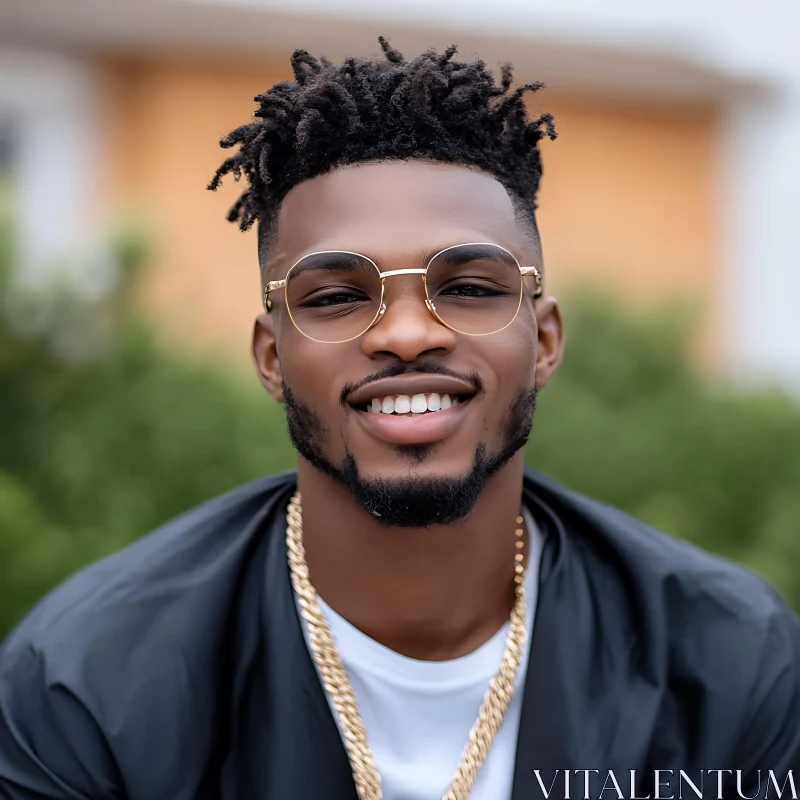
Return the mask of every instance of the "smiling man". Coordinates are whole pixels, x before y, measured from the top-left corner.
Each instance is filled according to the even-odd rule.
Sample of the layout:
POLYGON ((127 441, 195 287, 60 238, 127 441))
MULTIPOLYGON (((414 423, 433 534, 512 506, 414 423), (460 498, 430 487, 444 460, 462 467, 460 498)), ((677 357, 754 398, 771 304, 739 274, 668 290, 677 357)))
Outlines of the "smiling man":
POLYGON ((798 796, 800 769, 800 623, 776 594, 757 577, 575 493, 523 466, 522 449, 531 432, 537 391, 548 385, 562 357, 565 336, 557 302, 547 294, 534 205, 541 175, 540 139, 555 135, 550 118, 529 119, 524 96, 538 84, 512 89, 508 68, 498 84, 481 62, 458 63, 454 48, 408 61, 381 39, 385 59, 327 64, 301 51, 293 55, 294 79, 259 95, 257 117, 222 141, 239 150, 219 168, 210 188, 232 173, 248 183, 228 218, 246 229, 257 223, 264 310, 254 323, 253 354, 260 379, 274 399, 285 405, 290 436, 298 452, 298 471, 257 481, 187 513, 122 552, 80 573, 47 597, 10 636, 0 652, 0 797, 12 800, 125 798, 129 800, 524 800, 541 797, 669 797, 688 788, 704 797, 798 796))

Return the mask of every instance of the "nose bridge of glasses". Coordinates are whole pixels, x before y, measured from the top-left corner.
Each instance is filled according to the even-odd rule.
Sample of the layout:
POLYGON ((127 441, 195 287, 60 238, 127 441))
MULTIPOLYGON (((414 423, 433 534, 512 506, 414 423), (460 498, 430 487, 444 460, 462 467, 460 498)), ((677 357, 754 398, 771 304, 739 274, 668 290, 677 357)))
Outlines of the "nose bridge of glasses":
POLYGON ((380 274, 382 280, 388 277, 396 277, 400 280, 384 282, 383 300, 376 322, 383 319, 382 329, 386 331, 398 322, 403 337, 413 337, 432 324, 437 326, 441 324, 435 315, 426 294, 423 282, 427 270, 423 268, 406 268, 385 271, 380 274), (422 327, 416 327, 418 321, 422 327))
POLYGON ((427 268, 400 268, 379 272, 381 280, 384 286, 382 315, 386 311, 387 307, 393 305, 404 305, 404 298, 418 304, 420 300, 426 300, 424 285, 423 281, 427 271, 427 268), (386 278, 397 278, 398 280, 386 281, 386 278))
POLYGON ((424 268, 408 268, 406 269, 398 269, 381 272, 380 273, 381 280, 387 277, 399 275, 410 275, 414 274, 423 275, 428 271, 424 268))

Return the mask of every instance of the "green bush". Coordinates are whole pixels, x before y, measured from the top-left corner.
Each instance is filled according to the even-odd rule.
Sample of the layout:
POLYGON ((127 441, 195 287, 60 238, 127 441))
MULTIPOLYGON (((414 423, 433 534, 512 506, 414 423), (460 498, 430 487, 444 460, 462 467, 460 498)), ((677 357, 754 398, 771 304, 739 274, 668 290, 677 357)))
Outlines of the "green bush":
MULTIPOLYGON (((118 239, 116 248, 123 268, 116 290, 99 302, 80 297, 66 286, 41 296, 13 287, 9 277, 12 254, 9 235, 0 238, 0 637, 49 588, 82 565, 120 547, 182 511, 253 477, 292 467, 294 455, 285 430, 283 414, 255 381, 166 348, 131 312, 130 293, 148 252, 134 235, 118 239)), ((800 609, 800 583, 793 574, 800 559, 800 540, 796 535, 800 518, 800 408, 785 397, 766 391, 744 393, 720 386, 697 371, 687 356, 690 328, 675 312, 636 318, 604 299, 585 295, 569 298, 565 311, 569 334, 567 356, 558 377, 541 395, 528 461, 571 486, 624 509, 649 522, 747 564, 766 576, 800 609)))
POLYGON ((9 249, 6 237, 0 236, 0 566, 0 638, 38 597, 81 565, 117 549, 184 510, 256 476, 291 467, 293 454, 281 413, 256 382, 212 364, 206 364, 165 348, 132 315, 119 314, 121 301, 117 293, 95 303, 66 289, 41 295, 13 287, 9 281, 9 249), (124 320, 112 327, 110 320, 124 320))

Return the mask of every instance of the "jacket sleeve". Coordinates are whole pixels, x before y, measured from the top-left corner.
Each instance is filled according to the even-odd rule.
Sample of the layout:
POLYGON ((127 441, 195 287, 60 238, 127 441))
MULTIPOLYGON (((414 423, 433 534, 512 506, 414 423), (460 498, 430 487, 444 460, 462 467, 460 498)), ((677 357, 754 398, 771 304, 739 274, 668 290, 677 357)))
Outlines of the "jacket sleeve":
POLYGON ((48 656, 22 637, 22 641, 9 641, 0 650, 0 800, 103 800, 123 797, 120 780, 104 736, 84 704, 65 682, 50 675, 48 656))
POLYGON ((768 797, 796 797, 800 789, 800 620, 781 602, 770 623, 761 654, 761 666, 756 682, 751 691, 746 721, 739 739, 735 764, 750 776, 753 789, 757 784, 756 776, 761 769, 761 797, 769 787, 768 797))

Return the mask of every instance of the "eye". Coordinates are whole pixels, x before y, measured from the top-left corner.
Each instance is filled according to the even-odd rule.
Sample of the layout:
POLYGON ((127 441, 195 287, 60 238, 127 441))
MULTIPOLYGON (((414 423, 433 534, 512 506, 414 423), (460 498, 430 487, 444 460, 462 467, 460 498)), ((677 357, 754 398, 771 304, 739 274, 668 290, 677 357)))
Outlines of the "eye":
POLYGON ((470 282, 465 281, 454 285, 452 284, 443 288, 438 292, 438 296, 455 297, 485 297, 496 296, 501 293, 496 287, 489 286, 484 283, 470 282))
POLYGON ((357 290, 341 288, 343 289, 327 290, 324 293, 318 292, 304 300, 302 305, 309 307, 324 308, 335 306, 339 306, 361 302, 369 302, 370 298, 363 293, 357 290))

